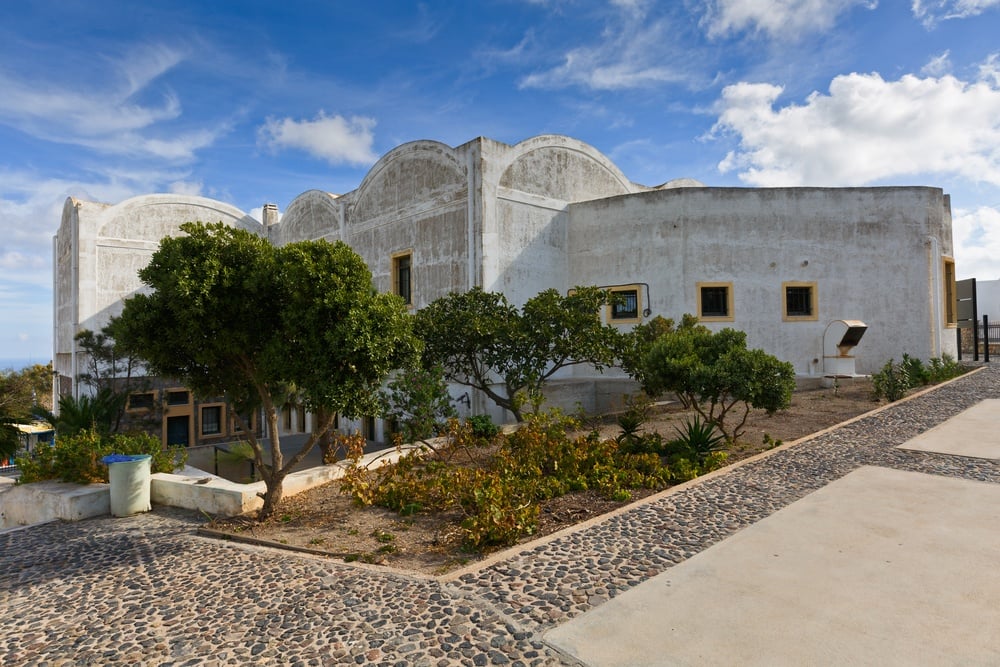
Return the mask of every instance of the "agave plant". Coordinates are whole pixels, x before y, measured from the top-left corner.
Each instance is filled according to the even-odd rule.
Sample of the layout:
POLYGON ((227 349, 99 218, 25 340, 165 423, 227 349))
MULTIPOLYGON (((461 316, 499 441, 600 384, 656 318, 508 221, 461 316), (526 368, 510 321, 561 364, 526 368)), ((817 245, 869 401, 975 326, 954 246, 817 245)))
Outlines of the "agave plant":
POLYGON ((716 426, 711 422, 701 420, 700 416, 696 415, 693 419, 686 422, 685 429, 674 428, 680 437, 676 440, 686 448, 699 464, 703 464, 711 453, 724 450, 727 444, 724 436, 717 432, 716 426))

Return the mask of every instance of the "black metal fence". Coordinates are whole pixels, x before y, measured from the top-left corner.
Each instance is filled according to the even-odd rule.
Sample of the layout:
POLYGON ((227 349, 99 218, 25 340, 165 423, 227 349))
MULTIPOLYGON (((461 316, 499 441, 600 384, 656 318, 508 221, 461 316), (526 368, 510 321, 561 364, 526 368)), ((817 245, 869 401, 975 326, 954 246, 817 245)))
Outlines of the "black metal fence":
POLYGON ((958 329, 958 339, 959 359, 970 357, 977 362, 981 356, 983 361, 989 362, 991 356, 1000 355, 1000 322, 994 323, 989 321, 988 316, 983 316, 982 321, 970 322, 969 326, 958 329))

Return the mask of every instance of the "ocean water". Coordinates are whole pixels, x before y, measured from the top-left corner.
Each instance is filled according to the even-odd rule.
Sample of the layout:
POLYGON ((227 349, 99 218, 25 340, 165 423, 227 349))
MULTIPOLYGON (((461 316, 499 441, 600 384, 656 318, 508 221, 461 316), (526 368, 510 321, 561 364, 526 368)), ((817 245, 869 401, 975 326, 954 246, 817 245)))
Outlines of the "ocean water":
POLYGON ((0 357, 0 371, 18 371, 35 364, 46 364, 51 360, 47 358, 26 358, 0 357))

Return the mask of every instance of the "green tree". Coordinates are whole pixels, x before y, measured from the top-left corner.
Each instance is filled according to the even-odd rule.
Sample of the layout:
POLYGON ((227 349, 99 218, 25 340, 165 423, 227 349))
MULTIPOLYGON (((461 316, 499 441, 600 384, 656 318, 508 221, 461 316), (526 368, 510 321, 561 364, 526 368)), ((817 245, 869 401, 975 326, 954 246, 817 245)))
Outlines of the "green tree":
POLYGON ((16 372, 12 370, 0 371, 0 458, 8 458, 14 456, 20 445, 20 432, 17 426, 31 423, 33 417, 42 411, 44 407, 51 404, 52 378, 52 365, 35 364, 16 372))
POLYGON ((659 315, 646 322, 638 324, 630 331, 622 335, 619 353, 619 366, 641 385, 645 391, 644 365, 646 356, 656 341, 665 334, 671 333, 679 329, 688 329, 698 326, 698 318, 689 314, 684 314, 680 324, 675 326, 673 318, 665 318, 659 315))
POLYGON ((613 364, 620 344, 620 335, 616 329, 601 322, 600 311, 608 302, 608 293, 595 287, 579 287, 566 297, 553 289, 546 290, 528 300, 520 311, 509 302, 504 295, 476 288, 464 293, 452 293, 433 302, 416 314, 416 330, 425 345, 423 359, 425 366, 441 364, 447 380, 480 390, 499 406, 511 412, 518 421, 522 420, 523 401, 536 402, 541 401, 541 388, 550 377, 562 368, 578 364, 589 364, 600 370, 613 364))
POLYGON ((793 366, 757 349, 746 349, 746 333, 727 328, 715 333, 702 326, 677 329, 659 337, 646 355, 643 370, 646 389, 653 396, 669 391, 674 392, 705 419, 716 426, 731 442, 741 435, 751 408, 763 409, 770 413, 788 407, 795 384, 793 366), (731 429, 726 426, 725 419, 733 407, 744 408, 731 429))
POLYGON ((330 428, 337 413, 347 416, 377 413, 377 388, 391 369, 401 366, 417 354, 417 343, 411 332, 411 320, 398 296, 375 293, 369 271, 362 259, 345 244, 321 241, 299 242, 276 248, 259 235, 218 224, 187 223, 181 227, 186 236, 164 239, 149 264, 138 274, 150 292, 128 298, 114 331, 121 345, 144 359, 153 373, 180 380, 200 396, 227 395, 240 422, 249 410, 261 408, 272 440, 269 453, 246 424, 242 423, 266 488, 261 518, 273 515, 280 500, 284 478, 330 428), (292 387, 307 409, 326 418, 296 455, 284 460, 278 434, 278 409, 289 394, 292 387))
MULTIPOLYGON (((130 391, 148 385, 144 377, 144 370, 141 360, 115 344, 114 320, 97 332, 85 329, 76 334, 75 339, 84 359, 85 370, 76 376, 79 382, 91 388, 94 393, 89 402, 83 394, 76 402, 67 406, 75 413, 69 418, 60 420, 74 433, 90 427, 90 424, 81 424, 76 414, 96 410, 94 425, 104 434, 119 431, 124 417, 130 391)), ((61 419, 63 409, 63 399, 59 400, 61 419)), ((158 416, 150 421, 158 424, 159 411, 154 411, 158 416)))
POLYGON ((426 369, 417 364, 403 370, 388 383, 387 390, 382 393, 382 399, 385 405, 385 413, 400 423, 406 443, 437 436, 449 418, 457 417, 457 412, 451 402, 444 376, 444 370, 439 364, 426 369))

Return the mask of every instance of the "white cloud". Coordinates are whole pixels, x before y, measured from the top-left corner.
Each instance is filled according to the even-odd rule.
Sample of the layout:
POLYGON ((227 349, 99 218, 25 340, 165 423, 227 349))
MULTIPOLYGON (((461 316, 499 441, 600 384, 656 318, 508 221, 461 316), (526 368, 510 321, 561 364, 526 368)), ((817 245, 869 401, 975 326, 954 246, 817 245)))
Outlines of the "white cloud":
POLYGON ((718 165, 722 172, 738 171, 740 179, 750 184, 766 186, 823 185, 861 185, 887 179, 924 174, 957 176, 970 181, 1000 185, 1000 88, 988 81, 967 83, 950 76, 929 79, 907 74, 897 81, 885 81, 877 74, 852 74, 835 77, 827 94, 811 93, 802 105, 792 104, 776 109, 774 105, 783 88, 769 84, 741 83, 726 87, 718 104, 719 117, 712 131, 715 137, 730 133, 738 138, 739 146, 718 165))
POLYGON ((1000 0, 912 0, 911 9, 915 17, 919 19, 928 28, 932 28, 938 23, 945 20, 970 18, 978 15, 991 8, 1000 7, 1000 0))
POLYGON ((580 86, 594 90, 617 90, 643 88, 660 84, 686 81, 690 77, 682 68, 670 66, 666 46, 673 43, 668 22, 664 20, 647 20, 646 3, 636 0, 618 0, 614 3, 620 11, 607 25, 595 44, 574 48, 561 55, 562 64, 526 76, 518 83, 521 88, 557 89, 572 86, 580 86))
POLYGON ((707 26, 709 36, 714 37, 745 31, 756 33, 765 33, 774 39, 792 40, 800 38, 807 33, 823 31, 831 27, 840 15, 858 6, 868 9, 875 9, 878 0, 715 0, 710 2, 703 24, 707 26))
POLYGON ((938 77, 942 76, 951 72, 950 51, 947 50, 940 55, 933 58, 921 69, 921 73, 927 76, 938 77))
POLYGON ((276 119, 270 118, 258 131, 258 142, 274 149, 289 148, 301 150, 334 164, 368 165, 376 161, 378 156, 373 151, 374 136, 372 130, 376 123, 375 119, 358 116, 347 118, 339 115, 329 116, 321 111, 314 120, 294 120, 290 118, 276 119))
POLYGON ((118 60, 102 59, 108 68, 90 73, 85 89, 75 81, 41 80, 0 71, 0 87, 5 92, 0 98, 0 120, 28 134, 48 141, 83 146, 109 154, 149 156, 172 161, 190 161, 196 151, 212 144, 218 136, 228 130, 227 126, 168 134, 160 129, 162 125, 178 119, 183 114, 180 100, 169 88, 151 89, 157 81, 186 59, 184 51, 160 45, 150 45, 136 50, 118 60), (147 98, 155 98, 156 102, 143 102, 147 98))
POLYGON ((1000 279, 1000 216, 1000 209, 986 206, 970 210, 956 209, 953 213, 953 239, 957 277, 961 279, 971 277, 986 280, 1000 279))

